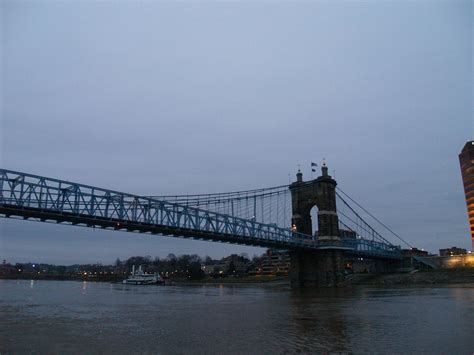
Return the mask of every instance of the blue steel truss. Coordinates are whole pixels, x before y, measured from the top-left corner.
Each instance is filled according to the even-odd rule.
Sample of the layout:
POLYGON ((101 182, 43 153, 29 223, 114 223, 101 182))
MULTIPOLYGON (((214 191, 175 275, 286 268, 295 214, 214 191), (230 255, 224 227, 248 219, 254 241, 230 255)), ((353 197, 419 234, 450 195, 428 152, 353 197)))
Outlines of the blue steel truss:
POLYGON ((360 256, 388 258, 400 258, 400 247, 372 240, 362 239, 344 239, 335 245, 321 244, 316 238, 271 224, 267 224, 223 214, 149 197, 144 197, 81 184, 24 173, 0 169, 0 217, 19 217, 47 222, 63 223, 143 233, 158 234, 197 239, 285 249, 342 249, 352 254, 360 256))

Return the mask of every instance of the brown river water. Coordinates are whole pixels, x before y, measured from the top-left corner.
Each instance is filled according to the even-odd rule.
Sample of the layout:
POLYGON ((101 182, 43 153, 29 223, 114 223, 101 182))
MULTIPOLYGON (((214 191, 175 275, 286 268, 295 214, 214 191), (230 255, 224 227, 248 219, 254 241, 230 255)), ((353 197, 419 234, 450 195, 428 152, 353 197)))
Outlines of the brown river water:
POLYGON ((474 285, 421 288, 389 288, 359 287, 319 290, 291 290, 287 285, 273 286, 218 285, 206 286, 132 286, 117 284, 65 281, 0 280, 0 353, 115 354, 141 353, 150 354, 244 354, 345 352, 358 353, 417 353, 474 354, 474 285))

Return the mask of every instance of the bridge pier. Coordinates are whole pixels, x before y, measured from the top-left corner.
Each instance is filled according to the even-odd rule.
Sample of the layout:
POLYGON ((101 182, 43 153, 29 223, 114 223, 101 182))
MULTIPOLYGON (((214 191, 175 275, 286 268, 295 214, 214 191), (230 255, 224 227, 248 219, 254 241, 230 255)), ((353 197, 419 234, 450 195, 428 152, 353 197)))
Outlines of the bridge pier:
POLYGON ((339 285, 345 281, 344 258, 343 251, 335 249, 324 249, 315 251, 294 251, 290 252, 290 277, 291 287, 297 288, 300 287, 333 287, 339 285))
POLYGON ((401 267, 401 261, 399 260, 391 260, 375 259, 374 262, 375 268, 373 272, 377 274, 392 273, 394 272, 401 267))

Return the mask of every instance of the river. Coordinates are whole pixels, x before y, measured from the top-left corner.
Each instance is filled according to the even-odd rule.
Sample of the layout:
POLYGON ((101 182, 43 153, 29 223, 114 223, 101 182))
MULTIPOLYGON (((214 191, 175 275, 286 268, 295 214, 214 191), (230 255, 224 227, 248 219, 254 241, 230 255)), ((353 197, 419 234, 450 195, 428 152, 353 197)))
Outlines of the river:
POLYGON ((66 281, 0 280, 0 353, 151 353, 155 354, 294 353, 324 352, 431 353, 472 354, 474 350, 474 285, 458 287, 403 288, 385 288, 361 287, 319 290, 292 290, 285 285, 277 286, 130 286, 118 284, 66 281))

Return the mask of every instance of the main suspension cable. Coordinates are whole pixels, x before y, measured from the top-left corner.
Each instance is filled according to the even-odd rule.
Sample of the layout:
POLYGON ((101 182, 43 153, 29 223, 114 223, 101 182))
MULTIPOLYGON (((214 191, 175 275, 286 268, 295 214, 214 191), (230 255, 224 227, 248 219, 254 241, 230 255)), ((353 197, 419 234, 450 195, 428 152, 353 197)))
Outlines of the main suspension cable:
POLYGON ((219 196, 223 196, 240 195, 245 194, 249 195, 267 191, 279 189, 286 188, 290 185, 287 184, 286 185, 274 186, 274 187, 254 189, 250 190, 246 190, 227 192, 210 193, 198 194, 185 194, 167 195, 163 195, 143 196, 144 197, 155 198, 170 199, 168 198, 188 199, 208 198, 219 196))

